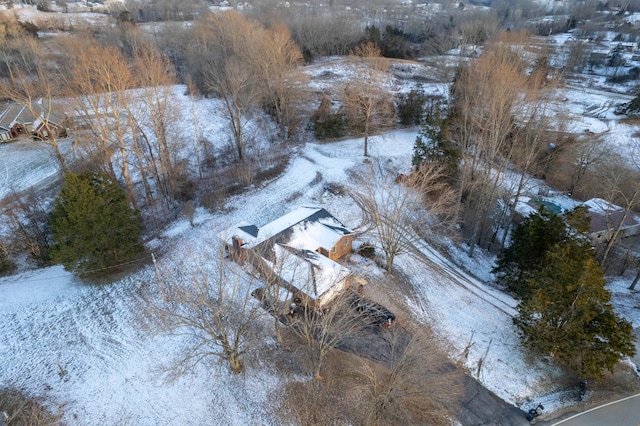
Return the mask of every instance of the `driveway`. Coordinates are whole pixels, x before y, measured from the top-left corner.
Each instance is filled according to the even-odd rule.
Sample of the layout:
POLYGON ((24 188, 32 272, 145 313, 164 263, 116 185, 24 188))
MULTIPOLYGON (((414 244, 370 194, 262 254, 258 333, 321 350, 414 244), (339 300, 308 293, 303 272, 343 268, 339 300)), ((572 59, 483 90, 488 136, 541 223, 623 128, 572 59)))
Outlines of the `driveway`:
MULTIPOLYGON (((464 372, 463 379, 463 395, 456 407, 450 407, 455 414, 459 423, 464 426, 509 426, 528 425, 525 412, 514 406, 507 403, 485 388, 476 380, 464 372)), ((400 353, 405 350, 412 337, 411 333, 396 323, 392 326, 393 330, 386 329, 382 327, 368 327, 364 331, 340 344, 338 348, 382 364, 387 365, 392 357, 394 350, 400 353), (391 335, 395 344, 389 344, 391 335)), ((445 365, 441 366, 442 371, 461 368, 447 360, 445 365)))

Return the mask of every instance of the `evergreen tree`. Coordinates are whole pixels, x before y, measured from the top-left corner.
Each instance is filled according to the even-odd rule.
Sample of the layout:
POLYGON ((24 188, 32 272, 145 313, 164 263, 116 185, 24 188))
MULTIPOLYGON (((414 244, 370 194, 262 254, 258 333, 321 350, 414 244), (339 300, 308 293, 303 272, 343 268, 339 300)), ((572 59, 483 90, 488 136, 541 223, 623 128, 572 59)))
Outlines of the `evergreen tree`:
POLYGON ((609 291, 605 289, 604 275, 594 258, 590 246, 577 239, 571 239, 566 242, 555 244, 546 251, 544 267, 532 273, 531 278, 527 280, 527 285, 531 288, 530 296, 522 301, 518 307, 519 316, 513 320, 515 325, 519 328, 523 342, 526 346, 541 353, 550 355, 558 361, 566 365, 583 377, 601 378, 605 369, 611 370, 623 355, 632 356, 635 352, 634 339, 631 323, 618 317, 613 310, 609 291))
POLYGON ((519 299, 518 316, 513 320, 519 331, 524 345, 542 354, 547 354, 571 368, 583 377, 601 377, 605 369, 611 370, 623 355, 633 355, 635 351, 631 324, 616 315, 610 302, 611 297, 605 286, 604 274, 595 259, 591 243, 586 234, 589 229, 590 221, 585 208, 577 208, 563 216, 556 215, 542 208, 539 212, 530 216, 514 230, 510 244, 503 252, 494 271, 498 281, 514 292, 519 299))
POLYGON ((418 125, 422 123, 425 112, 425 106, 427 98, 422 91, 414 89, 406 94, 400 94, 398 97, 399 99, 397 107, 400 124, 407 126, 418 125))
POLYGON ((630 116, 636 116, 640 114, 640 94, 637 94, 631 101, 623 105, 621 108, 624 113, 630 116))
POLYGON ((586 214, 586 208, 579 207, 568 213, 563 217, 555 214, 541 207, 539 212, 531 215, 512 232, 510 245, 503 250, 496 266, 492 271, 496 276, 496 282, 510 291, 519 299, 525 299, 529 296, 530 290, 528 283, 531 275, 545 267, 547 262, 546 253, 555 245, 566 241, 570 238, 581 238, 582 233, 589 229, 589 218, 586 214))
POLYGON ((107 268, 130 260, 143 251, 143 247, 140 241, 141 226, 138 212, 130 208, 124 191, 106 175, 97 173, 86 173, 80 174, 66 173, 63 189, 55 201, 51 217, 54 245, 51 249, 52 262, 64 265, 65 269, 82 275, 99 272, 107 268))
POLYGON ((461 155, 460 149, 446 137, 448 121, 442 119, 439 113, 435 113, 424 125, 416 138, 413 149, 412 164, 416 170, 423 162, 430 163, 436 163, 445 167, 448 183, 453 184, 457 179, 460 173, 459 166, 461 155))

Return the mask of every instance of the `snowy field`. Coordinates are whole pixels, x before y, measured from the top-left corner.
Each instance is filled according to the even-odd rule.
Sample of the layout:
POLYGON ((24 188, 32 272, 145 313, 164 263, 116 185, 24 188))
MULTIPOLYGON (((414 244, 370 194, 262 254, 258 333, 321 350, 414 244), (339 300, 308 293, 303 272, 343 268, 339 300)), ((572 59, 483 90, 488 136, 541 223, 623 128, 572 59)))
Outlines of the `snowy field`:
MULTIPOLYGON (((32 396, 44 398, 53 410, 62 409, 68 424, 95 425, 125 424, 144 425, 172 424, 189 425, 277 424, 270 398, 283 381, 270 365, 251 363, 245 375, 233 376, 224 365, 202 365, 188 374, 170 381, 163 367, 182 352, 187 342, 172 336, 149 333, 140 319, 144 293, 156 282, 153 268, 149 266, 105 286, 89 285, 56 266, 0 279, 0 384, 17 388, 32 396)), ((427 245, 423 245, 419 261, 407 255, 398 256, 395 266, 407 275, 418 296, 408 302, 416 319, 430 324, 452 358, 467 366, 469 373, 507 402, 528 409, 532 402, 543 402, 548 412, 575 402, 575 389, 556 388, 557 369, 545 362, 530 359, 522 350, 511 320, 515 312, 516 301, 488 286, 493 259, 479 254, 473 259, 453 250, 457 262, 474 271, 475 277, 465 273, 427 245)), ((281 177, 227 200, 223 213, 213 214, 198 208, 193 229, 185 218, 177 221, 159 238, 148 243, 148 250, 163 253, 159 260, 163 267, 186 275, 182 261, 188 253, 188 265, 195 269, 216 262, 216 233, 242 221, 261 226, 304 204, 325 207, 351 228, 359 223, 360 213, 348 196, 335 196, 324 190, 328 184, 353 185, 348 176, 364 168, 361 138, 331 143, 309 142, 296 154, 281 177)), ((621 123, 613 113, 615 103, 629 101, 630 97, 597 90, 567 88, 554 108, 566 118, 562 125, 580 135, 587 130, 601 136, 601 141, 634 158, 633 144, 638 127, 621 123)), ((0 197, 41 184, 59 173, 51 155, 27 142, 0 145, 0 197)), ((191 104, 183 86, 176 86, 174 96, 183 114, 186 145, 180 149, 196 151, 187 141, 196 140, 192 127, 197 120, 199 136, 213 138, 214 149, 226 138, 215 100, 200 99, 191 104)), ((408 173, 417 129, 395 131, 371 139, 369 148, 373 163, 408 173)), ((640 314, 636 295, 626 290, 631 280, 627 277, 617 277, 610 282, 617 311, 633 323, 635 329, 640 331, 640 314)), ((342 64, 329 61, 326 68, 307 70, 313 89, 321 91, 336 83, 336 77, 348 77, 342 64)), ((424 85, 433 94, 446 94, 446 84, 424 85)), ((258 135, 264 123, 253 123, 248 133, 258 135)), ((267 340, 264 348, 276 350, 267 340)), ((533 192, 542 183, 532 182, 533 192)), ((555 199, 559 203, 570 203, 565 199, 555 199)), ((406 91, 407 85, 393 89, 406 91)))
MULTIPOLYGON (((148 266, 129 276, 105 286, 91 286, 56 267, 2 279, 0 283, 0 381, 47 400, 52 408, 63 407, 67 423, 88 425, 119 424, 153 425, 160 424, 214 424, 257 424, 277 423, 268 412, 269 395, 278 387, 279 380, 269 366, 252 367, 242 376, 232 376, 225 367, 203 365, 191 373, 169 382, 161 366, 179 354, 184 342, 171 336, 148 334, 138 320, 144 289, 154 283, 154 271, 148 266)), ((484 385, 507 401, 526 408, 530 401, 543 401, 549 410, 563 406, 563 390, 553 389, 552 382, 559 372, 544 362, 531 365, 521 350, 511 322, 516 302, 481 282, 491 267, 491 259, 480 257, 472 261, 461 257, 467 268, 478 271, 480 279, 464 274, 428 246, 423 246, 423 262, 404 256, 398 257, 397 266, 409 275, 420 299, 412 301, 414 315, 432 326, 453 358, 460 360, 484 385), (467 344, 471 349, 462 355, 467 344)), ((262 225, 300 205, 311 204, 320 205, 335 213, 350 227, 358 223, 359 213, 348 197, 327 195, 323 188, 328 182, 349 186, 348 170, 363 166, 361 138, 333 143, 308 143, 280 177, 266 185, 230 199, 225 214, 210 214, 198 209, 195 228, 191 228, 186 220, 176 222, 161 238, 150 243, 150 247, 163 247, 165 254, 158 260, 166 268, 177 268, 177 263, 187 252, 196 257, 189 260, 193 267, 215 261, 215 234, 230 225, 242 221, 262 225), (318 172, 322 175, 322 182, 315 179, 318 172), (294 197, 293 203, 283 202, 294 197)), ((374 138, 371 147, 373 161, 400 167, 409 163, 416 130, 402 130, 374 138)), ((637 318, 631 318, 637 328, 640 324, 637 318)))

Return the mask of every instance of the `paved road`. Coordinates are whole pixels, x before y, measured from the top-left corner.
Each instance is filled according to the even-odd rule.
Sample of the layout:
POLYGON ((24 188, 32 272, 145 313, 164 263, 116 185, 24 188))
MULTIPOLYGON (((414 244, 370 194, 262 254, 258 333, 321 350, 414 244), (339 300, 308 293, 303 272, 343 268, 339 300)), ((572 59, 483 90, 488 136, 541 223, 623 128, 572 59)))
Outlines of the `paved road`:
POLYGON ((546 424, 562 426, 601 426, 605 425, 626 426, 640 426, 640 394, 637 394, 590 409, 582 413, 572 415, 560 420, 546 424))

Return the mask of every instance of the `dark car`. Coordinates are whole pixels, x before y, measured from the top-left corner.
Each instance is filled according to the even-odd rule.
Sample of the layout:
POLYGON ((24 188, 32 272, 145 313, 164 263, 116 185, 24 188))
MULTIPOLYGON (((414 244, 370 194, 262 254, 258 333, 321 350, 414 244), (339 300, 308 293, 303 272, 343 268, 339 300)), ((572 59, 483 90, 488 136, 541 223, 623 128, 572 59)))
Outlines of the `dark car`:
POLYGON ((371 324, 384 326, 387 327, 391 327, 395 320, 395 315, 392 313, 385 307, 379 304, 356 295, 354 295, 351 301, 351 306, 366 317, 371 324))

